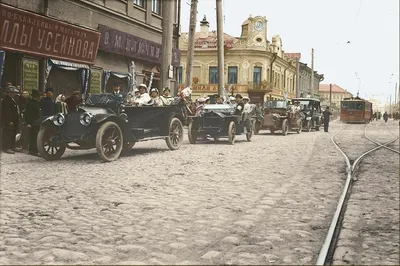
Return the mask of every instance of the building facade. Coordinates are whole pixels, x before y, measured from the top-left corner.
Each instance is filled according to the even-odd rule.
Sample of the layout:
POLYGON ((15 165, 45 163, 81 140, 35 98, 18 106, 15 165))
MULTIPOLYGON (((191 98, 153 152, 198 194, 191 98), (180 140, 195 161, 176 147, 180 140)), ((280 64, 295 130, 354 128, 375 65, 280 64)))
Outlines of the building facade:
MULTIPOLYGON (((304 96, 309 95, 311 95, 311 86, 312 72, 313 70, 304 63, 300 62, 299 69, 299 94, 304 96)), ((314 92, 314 97, 322 97, 319 95, 320 81, 321 83, 324 79, 324 75, 320 74, 316 71, 314 71, 314 86, 313 84, 314 92)))
MULTIPOLYGON (((239 93, 243 95, 249 96, 252 102, 262 102, 268 99, 283 99, 286 93, 287 98, 291 98, 295 97, 295 88, 296 60, 291 59, 286 56, 282 48, 282 39, 277 35, 272 37, 272 42, 269 42, 267 37, 267 21, 265 17, 258 16, 254 17, 250 16, 242 25, 241 37, 234 37, 224 33, 224 51, 225 63, 224 67, 226 88, 231 87, 232 94, 239 93)), ((210 95, 217 94, 218 90, 217 33, 209 30, 209 24, 205 17, 200 24, 201 31, 195 34, 195 45, 192 78, 192 86, 194 98, 210 95)), ((181 52, 181 66, 178 80, 180 87, 184 87, 187 57, 188 37, 188 33, 182 33, 179 45, 181 52)))
MULTIPOLYGON (((332 105, 332 109, 340 109, 340 102, 345 98, 349 98, 354 96, 351 93, 346 90, 335 84, 332 84, 332 100, 331 98, 332 105)), ((319 87, 319 93, 321 101, 321 104, 324 105, 329 106, 330 102, 330 84, 320 84, 319 87)))
MULTIPOLYGON (((38 88, 42 91, 51 86, 56 94, 63 93, 67 95, 76 90, 93 93, 110 91, 114 83, 119 83, 124 91, 131 89, 135 83, 141 83, 149 80, 152 72, 154 73, 153 87, 159 87, 160 72, 162 53, 162 18, 164 1, 156 0, 33 0, 26 1, 9 0, 1 0, 0 25, 0 69, 2 73, 1 84, 2 89, 7 82, 18 85, 23 89, 28 91, 34 88, 38 88)), ((180 64, 180 53, 178 49, 180 6, 180 1, 174 0, 170 2, 173 6, 175 13, 172 59, 175 75, 180 64)), ((171 79, 172 88, 176 88, 176 78, 171 79)))

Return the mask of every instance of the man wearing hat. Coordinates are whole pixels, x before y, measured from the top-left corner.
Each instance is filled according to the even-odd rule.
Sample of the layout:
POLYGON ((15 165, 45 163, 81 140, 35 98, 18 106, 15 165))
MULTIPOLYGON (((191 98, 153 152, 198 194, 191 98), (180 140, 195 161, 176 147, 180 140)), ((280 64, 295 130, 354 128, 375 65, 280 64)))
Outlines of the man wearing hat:
POLYGON ((160 98, 163 103, 163 105, 171 105, 173 103, 174 99, 174 98, 170 96, 170 90, 167 86, 163 91, 163 95, 161 96, 160 97, 160 98))
POLYGON ((244 104, 242 100, 244 98, 240 95, 242 94, 237 94, 235 98, 236 98, 236 107, 235 114, 238 115, 242 114, 244 108, 244 104))
POLYGON ((328 132, 330 119, 330 116, 332 116, 332 114, 329 109, 329 107, 326 107, 325 111, 323 111, 324 127, 324 132, 328 132))
POLYGON ((144 84, 140 84, 139 86, 139 90, 140 94, 138 98, 134 101, 133 100, 133 104, 137 105, 138 106, 146 105, 147 104, 151 101, 151 97, 150 96, 147 92, 147 86, 144 84))
POLYGON ((1 126, 3 135, 2 136, 2 147, 3 151, 10 154, 14 154, 17 151, 16 146, 16 136, 19 125, 20 119, 20 113, 18 105, 15 99, 20 92, 13 86, 8 86, 5 90, 6 94, 2 100, 1 109, 1 126))
POLYGON ((37 141, 37 137, 40 127, 41 110, 41 106, 40 101, 41 95, 39 91, 33 88, 32 93, 32 98, 28 101, 24 118, 28 128, 29 128, 29 154, 36 156, 38 156, 37 141))
POLYGON ((163 106, 163 102, 161 100, 159 96, 159 92, 157 88, 153 88, 150 90, 150 94, 151 98, 154 102, 154 106, 163 106))
POLYGON ((125 95, 121 92, 121 88, 119 87, 121 87, 119 83, 114 83, 113 86, 113 90, 112 94, 116 97, 117 101, 121 103, 122 102, 124 101, 125 95))
POLYGON ((53 90, 52 88, 48 88, 44 91, 46 92, 46 97, 43 97, 40 102, 41 105, 42 115, 46 117, 53 116, 55 113, 55 102, 52 97, 53 97, 53 90))

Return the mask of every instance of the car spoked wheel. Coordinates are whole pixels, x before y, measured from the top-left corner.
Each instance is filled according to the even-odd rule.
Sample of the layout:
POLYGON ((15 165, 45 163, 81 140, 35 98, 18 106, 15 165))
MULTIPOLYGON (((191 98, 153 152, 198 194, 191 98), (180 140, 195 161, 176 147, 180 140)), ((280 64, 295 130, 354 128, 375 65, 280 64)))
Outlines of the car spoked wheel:
POLYGON ((228 133, 228 138, 229 144, 233 145, 235 143, 236 131, 236 127, 235 122, 231 121, 229 124, 228 133))
POLYGON ((188 126, 188 137, 190 144, 196 144, 197 140, 197 129, 195 125, 195 123, 194 121, 190 121, 189 125, 188 126))
POLYGON ((181 121, 177 118, 176 117, 171 119, 169 126, 169 135, 166 139, 167 146, 172 150, 176 150, 179 149, 182 143, 183 139, 183 127, 181 121))
POLYGON ((131 150, 134 146, 136 143, 135 141, 131 141, 129 142, 125 142, 123 146, 123 152, 127 152, 131 150))
POLYGON ((40 128, 37 139, 37 146, 39 154, 45 159, 48 160, 56 160, 61 158, 65 151, 67 146, 66 144, 63 144, 51 142, 51 138, 53 137, 56 132, 56 130, 53 126, 45 125, 40 128))
POLYGON ((308 121, 307 124, 307 132, 311 132, 312 127, 311 122, 312 121, 308 121))
POLYGON ((285 119, 282 123, 282 135, 285 136, 287 135, 289 128, 287 119, 285 119))
POLYGON ((99 156, 102 161, 109 162, 118 159, 122 151, 123 147, 123 137, 122 132, 119 126, 115 122, 109 121, 100 126, 99 130, 97 131, 96 140, 96 149, 99 156))
POLYGON ((300 134, 302 132, 303 122, 300 120, 298 124, 298 126, 297 133, 300 134))

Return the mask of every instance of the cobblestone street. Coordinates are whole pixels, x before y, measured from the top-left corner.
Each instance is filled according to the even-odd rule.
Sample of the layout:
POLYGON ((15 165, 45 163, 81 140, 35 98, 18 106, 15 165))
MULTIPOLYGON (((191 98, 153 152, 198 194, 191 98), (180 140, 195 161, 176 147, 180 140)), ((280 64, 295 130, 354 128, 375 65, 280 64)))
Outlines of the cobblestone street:
MULTIPOLYGON (((275 135, 262 131, 249 142, 245 142, 245 136, 237 136, 237 143, 232 146, 223 141, 216 143, 212 141, 189 145, 186 134, 184 143, 178 151, 169 151, 164 141, 139 142, 130 153, 111 163, 100 163, 94 150, 86 151, 69 151, 58 161, 50 162, 21 153, 15 155, 1 154, 1 171, 0 264, 238 264, 310 264, 314 263, 325 236, 345 179, 344 158, 331 142, 330 136, 346 125, 333 121, 329 132, 293 133, 286 136, 275 135)), ((382 183, 375 176, 382 176, 382 168, 376 168, 368 178, 369 186, 363 188, 365 194, 380 185, 383 189, 376 189, 376 193, 393 193, 399 186, 399 180, 391 176, 398 173, 398 155, 383 150, 376 153, 378 157, 382 154, 393 156, 393 160, 381 161, 393 174, 382 183)), ((388 245, 398 249, 393 243, 398 243, 398 235, 388 235, 388 245)), ((370 214, 381 207, 377 203, 367 205, 370 214)), ((398 208, 384 214, 399 217, 398 208)), ((365 160, 371 164, 368 170, 372 172, 374 156, 365 160)), ((357 263, 371 263, 378 261, 365 260, 357 263)), ((392 202, 399 201, 398 195, 393 197, 392 202)), ((372 130, 383 130, 375 126, 372 130)))

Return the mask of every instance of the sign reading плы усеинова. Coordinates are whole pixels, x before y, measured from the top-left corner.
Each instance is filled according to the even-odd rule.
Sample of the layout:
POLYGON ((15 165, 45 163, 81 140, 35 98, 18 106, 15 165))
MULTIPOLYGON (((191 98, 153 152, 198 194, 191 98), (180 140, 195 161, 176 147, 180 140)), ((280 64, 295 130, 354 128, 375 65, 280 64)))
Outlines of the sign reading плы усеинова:
POLYGON ((89 30, 50 18, 0 3, 0 50, 5 50, 18 52, 43 57, 68 61, 93 65, 96 57, 100 38, 100 34, 95 31, 89 30))

